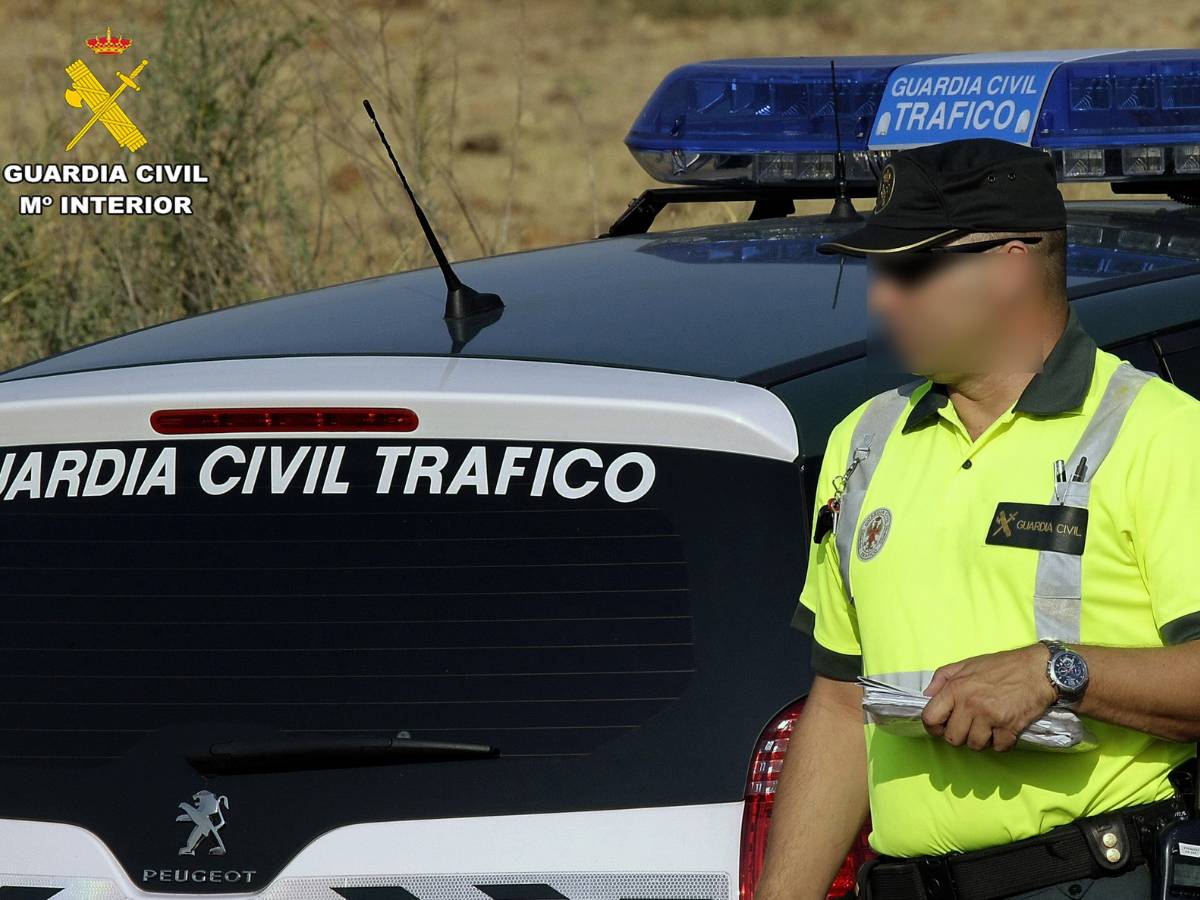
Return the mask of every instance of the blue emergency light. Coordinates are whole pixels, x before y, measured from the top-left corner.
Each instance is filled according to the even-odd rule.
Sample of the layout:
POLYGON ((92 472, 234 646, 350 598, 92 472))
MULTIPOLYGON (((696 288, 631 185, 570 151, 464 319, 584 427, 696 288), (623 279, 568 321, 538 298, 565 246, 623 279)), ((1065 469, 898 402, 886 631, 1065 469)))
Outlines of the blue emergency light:
POLYGON ((1053 154, 1062 181, 1159 182, 1166 185, 1200 181, 1200 50, 1085 50, 933 56, 834 57, 836 96, 828 57, 724 60, 685 65, 666 76, 632 126, 625 142, 644 169, 657 180, 680 184, 748 184, 771 185, 833 183, 839 136, 849 183, 873 183, 886 157, 896 149, 972 137, 993 137, 1042 148, 1053 154))

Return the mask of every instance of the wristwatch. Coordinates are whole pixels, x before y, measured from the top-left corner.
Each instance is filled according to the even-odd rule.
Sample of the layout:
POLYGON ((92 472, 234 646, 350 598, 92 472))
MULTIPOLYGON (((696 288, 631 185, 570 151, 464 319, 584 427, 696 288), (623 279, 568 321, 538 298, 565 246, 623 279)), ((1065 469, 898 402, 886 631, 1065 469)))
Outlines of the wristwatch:
POLYGON ((1082 656, 1060 642, 1049 640, 1040 641, 1049 649, 1050 654, 1046 669, 1047 678, 1058 693, 1057 705, 1074 705, 1082 700, 1089 684, 1089 672, 1087 664, 1082 656))

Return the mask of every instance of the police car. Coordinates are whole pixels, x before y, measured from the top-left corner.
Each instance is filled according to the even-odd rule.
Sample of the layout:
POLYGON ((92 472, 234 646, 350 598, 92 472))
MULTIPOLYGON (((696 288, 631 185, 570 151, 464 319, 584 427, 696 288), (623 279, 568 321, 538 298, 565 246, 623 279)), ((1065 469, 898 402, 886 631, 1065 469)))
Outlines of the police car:
MULTIPOLYGON (((807 637, 787 627, 802 583, 817 469, 830 427, 861 400, 904 379, 869 352, 864 267, 814 250, 851 224, 789 214, 796 198, 873 195, 880 164, 897 147, 976 134, 1030 143, 1052 153, 1064 182, 1102 181, 1158 199, 1070 204, 1069 283, 1076 312, 1101 345, 1195 393, 1200 385, 1200 217, 1186 205, 1200 196, 1200 51, 1090 52, 836 59, 757 59, 702 63, 671 72, 636 121, 626 143, 649 172, 674 186, 644 193, 601 240, 462 264, 462 278, 501 297, 504 306, 464 317, 449 309, 438 269, 409 272, 223 310, 104 341, 0 375, 0 575, 6 600, 0 652, 0 900, 117 900, 151 895, 260 895, 271 900, 715 900, 749 899, 759 872, 781 760, 811 680, 807 637), (666 203, 754 199, 750 222, 650 234, 647 229, 666 203)), ((867 848, 860 838, 833 888, 845 893, 867 848)))

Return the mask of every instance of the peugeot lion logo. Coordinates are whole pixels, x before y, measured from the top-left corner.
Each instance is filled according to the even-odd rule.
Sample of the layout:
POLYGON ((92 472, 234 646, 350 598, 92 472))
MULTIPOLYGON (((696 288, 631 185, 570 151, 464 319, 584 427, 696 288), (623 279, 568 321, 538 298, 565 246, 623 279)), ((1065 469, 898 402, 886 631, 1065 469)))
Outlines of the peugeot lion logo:
POLYGON ((217 797, 209 791, 203 790, 193 795, 194 805, 183 802, 178 805, 184 813, 176 817, 176 822, 191 822, 194 826, 184 846, 179 849, 179 855, 196 856, 196 847, 208 836, 216 843, 207 850, 210 855, 222 856, 226 854, 226 847, 219 833, 226 823, 222 809, 228 810, 229 806, 228 798, 224 795, 217 797))

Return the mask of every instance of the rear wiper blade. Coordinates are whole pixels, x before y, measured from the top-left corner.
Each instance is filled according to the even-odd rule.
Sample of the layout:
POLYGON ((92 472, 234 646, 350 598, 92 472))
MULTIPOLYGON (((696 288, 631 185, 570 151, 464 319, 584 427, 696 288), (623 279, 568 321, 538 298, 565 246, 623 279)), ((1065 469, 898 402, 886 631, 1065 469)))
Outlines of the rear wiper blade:
POLYGON ((360 767, 495 758, 499 756, 498 748, 477 744, 416 740, 407 738, 356 736, 324 736, 309 738, 286 738, 250 741, 230 741, 215 743, 201 752, 188 754, 188 762, 201 774, 243 774, 360 767))

